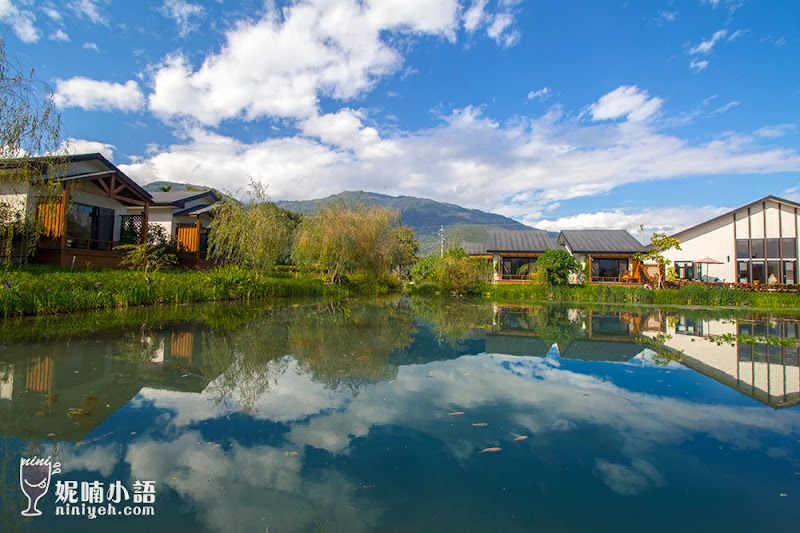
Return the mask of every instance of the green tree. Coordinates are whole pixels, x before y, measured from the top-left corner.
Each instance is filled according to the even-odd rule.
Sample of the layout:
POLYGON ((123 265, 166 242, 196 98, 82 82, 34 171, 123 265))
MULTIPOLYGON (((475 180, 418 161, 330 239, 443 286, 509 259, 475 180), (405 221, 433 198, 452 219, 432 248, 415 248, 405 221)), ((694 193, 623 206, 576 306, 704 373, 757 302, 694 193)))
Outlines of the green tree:
POLYGON ((389 274, 394 259, 401 255, 397 250, 399 240, 393 229, 399 226, 399 213, 393 210, 360 202, 350 206, 342 202, 334 202, 322 206, 316 215, 304 218, 298 227, 293 244, 292 255, 298 266, 306 270, 317 269, 325 274, 334 283, 340 282, 342 276, 361 270, 374 275, 389 274))
POLYGON ((159 187, 159 191, 164 192, 169 192, 172 190, 172 186, 170 185, 164 185, 166 186, 161 186, 159 187))
POLYGON ((43 228, 38 224, 36 212, 28 201, 31 196, 42 198, 41 203, 54 202, 60 191, 61 185, 52 177, 58 174, 63 161, 58 155, 61 151, 61 118, 55 107, 52 89, 34 76, 33 69, 26 69, 19 62, 7 57, 2 36, 0 36, 0 161, 0 193, 11 199, 0 205, 0 253, 3 262, 7 267, 15 257, 26 258, 34 252, 43 228), (33 178, 42 174, 42 169, 49 167, 49 172, 45 172, 46 179, 32 184, 33 178), (32 157, 52 153, 47 163, 32 157))
POLYGON ((581 267, 574 257, 565 250, 561 249, 548 249, 538 258, 534 264, 533 278, 541 284, 552 286, 566 285, 570 283, 570 276, 581 272, 581 267))
POLYGON ((209 228, 209 256, 228 262, 244 266, 258 273, 271 273, 275 265, 289 254, 291 238, 292 220, 286 211, 269 201, 265 188, 260 182, 252 180, 250 184, 249 201, 246 205, 226 196, 214 206, 214 219, 209 228))
POLYGON ((397 227, 392 230, 392 237, 394 241, 394 246, 392 252, 392 267, 397 268, 402 271, 415 263, 417 259, 417 255, 419 251, 419 242, 414 231, 410 227, 402 225, 397 227))
POLYGON ((656 276, 656 284, 659 289, 663 286, 663 275, 665 268, 671 264, 670 260, 664 257, 663 253, 671 249, 681 250, 680 245, 680 241, 663 233, 655 233, 651 236, 650 248, 647 252, 634 254, 634 257, 645 262, 654 262, 659 266, 656 276))

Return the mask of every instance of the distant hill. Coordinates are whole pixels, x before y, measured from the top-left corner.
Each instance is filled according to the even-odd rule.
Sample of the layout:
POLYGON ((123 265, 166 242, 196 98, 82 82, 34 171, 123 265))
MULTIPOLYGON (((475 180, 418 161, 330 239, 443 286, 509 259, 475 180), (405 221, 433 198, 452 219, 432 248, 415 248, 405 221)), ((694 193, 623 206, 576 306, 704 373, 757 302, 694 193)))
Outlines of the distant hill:
POLYGON ((530 228, 521 223, 507 217, 474 209, 467 209, 454 204, 438 202, 433 200, 407 196, 393 196, 367 192, 346 191, 326 198, 301 201, 280 201, 276 202, 280 207, 306 215, 315 214, 323 204, 341 200, 349 204, 360 200, 400 211, 403 223, 413 228, 417 232, 423 253, 431 252, 438 247, 438 230, 444 225, 448 246, 458 246, 463 241, 485 241, 489 229, 525 230, 530 228))
POLYGON ((218 193, 214 188, 206 186, 164 181, 154 181, 143 186, 144 190, 151 192, 157 192, 161 191, 161 187, 169 187, 171 192, 177 192, 185 190, 187 187, 199 190, 213 190, 218 193))

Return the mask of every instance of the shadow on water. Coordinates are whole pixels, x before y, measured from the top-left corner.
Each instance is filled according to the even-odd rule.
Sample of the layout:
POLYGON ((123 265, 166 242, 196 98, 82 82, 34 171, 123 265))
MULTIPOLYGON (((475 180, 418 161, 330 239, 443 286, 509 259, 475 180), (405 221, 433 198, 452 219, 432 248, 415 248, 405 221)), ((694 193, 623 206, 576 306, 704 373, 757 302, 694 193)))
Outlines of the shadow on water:
MULTIPOLYGON (((266 302, 154 308, 70 316, 57 320, 12 320, 0 324, 0 477, 0 497, 8 530, 53 522, 30 522, 15 511, 23 502, 18 486, 18 457, 46 453, 84 464, 83 476, 153 476, 175 509, 160 508, 159 531, 192 523, 201 530, 226 531, 265 526, 278 530, 313 531, 315 521, 330 523, 326 531, 405 530, 419 520, 419 532, 494 527, 470 507, 482 505, 506 514, 495 526, 525 532, 534 511, 545 513, 555 497, 585 486, 582 498, 594 498, 591 513, 602 514, 622 499, 664 489, 666 476, 691 482, 692 470, 664 466, 680 457, 694 465, 728 449, 718 467, 735 476, 739 452, 770 445, 775 456, 754 461, 771 472, 780 456, 800 471, 800 457, 786 449, 800 426, 795 406, 800 403, 799 320, 790 317, 636 307, 515 306, 454 299, 390 298, 347 302, 266 302), (495 478, 516 475, 512 464, 479 473, 470 470, 497 448, 541 477, 540 481, 495 478), (121 450, 110 455, 108 468, 88 466, 90 453, 110 453, 109 442, 121 450), (493 490, 517 489, 516 496, 482 498, 475 481, 493 490), (454 505, 457 493, 464 517, 429 506, 431 500, 454 505), (212 504, 205 484, 217 482, 227 490, 212 504), (416 477, 441 467, 429 488, 420 488, 416 477), (751 425, 755 411, 740 416, 736 409, 763 409, 763 426, 751 425), (534 493, 544 500, 525 512, 513 512, 534 493), (700 419, 713 409, 718 413, 713 423, 700 419), (243 506, 238 516, 219 506, 243 506), (272 511, 259 510, 259 501, 269 501, 272 511), (703 438, 715 443, 705 450, 703 438)), ((698 486, 719 488, 710 474, 698 486)), ((589 523, 575 517, 572 526, 579 529, 589 523)), ((121 530, 136 530, 137 522, 125 522, 121 530)), ((640 498, 641 509, 656 509, 640 498)), ((788 484, 800 489, 800 476, 788 484)), ((675 517, 671 527, 686 526, 675 517)), ((544 524, 559 524, 549 515, 544 524)))

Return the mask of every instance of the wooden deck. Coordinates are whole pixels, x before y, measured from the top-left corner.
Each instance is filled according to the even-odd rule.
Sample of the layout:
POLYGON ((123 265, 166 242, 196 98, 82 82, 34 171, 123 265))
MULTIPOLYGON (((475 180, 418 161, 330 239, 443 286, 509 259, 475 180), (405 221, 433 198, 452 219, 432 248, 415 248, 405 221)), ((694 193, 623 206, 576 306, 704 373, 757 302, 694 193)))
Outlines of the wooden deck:
POLYGON ((120 268, 120 263, 126 254, 126 252, 119 251, 111 251, 91 250, 75 248, 38 248, 36 254, 31 258, 31 262, 42 264, 56 264, 63 267, 72 267, 74 257, 74 267, 79 269, 90 268, 120 268))

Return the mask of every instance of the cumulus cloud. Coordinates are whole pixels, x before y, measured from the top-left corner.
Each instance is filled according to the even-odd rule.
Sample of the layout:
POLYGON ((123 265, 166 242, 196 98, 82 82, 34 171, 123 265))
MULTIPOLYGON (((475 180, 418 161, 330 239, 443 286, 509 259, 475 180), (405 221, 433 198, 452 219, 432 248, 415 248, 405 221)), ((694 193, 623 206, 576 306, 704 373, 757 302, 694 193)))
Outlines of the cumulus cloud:
POLYGON ((13 4, 11 0, 0 0, 0 20, 8 24, 12 30, 22 42, 29 43, 37 42, 41 36, 40 30, 34 26, 36 18, 32 11, 25 9, 20 9, 13 4))
POLYGON ((631 121, 640 121, 648 119, 658 112, 663 102, 661 98, 654 97, 650 99, 647 90, 640 90, 637 86, 622 86, 603 96, 588 108, 594 120, 613 120, 625 117, 631 121))
POLYGON ((389 42, 387 34, 427 34, 455 40, 459 6, 457 0, 395 0, 367 3, 340 1, 305 0, 293 4, 280 11, 271 6, 259 21, 241 23, 227 33, 225 44, 219 52, 206 57, 201 66, 195 69, 187 58, 179 53, 169 55, 155 71, 154 90, 149 99, 150 109, 162 117, 188 116, 208 125, 215 125, 226 119, 237 118, 252 120, 263 117, 311 117, 316 113, 318 97, 324 96, 347 101, 372 88, 379 78, 398 71, 403 57, 389 42))
POLYGON ((100 52, 98 47, 95 43, 91 42, 84 42, 82 46, 83 49, 92 50, 96 52, 100 52))
POLYGON ((465 12, 462 18, 465 29, 469 32, 473 32, 484 24, 490 16, 485 10, 488 0, 473 0, 471 5, 465 12))
POLYGON ((119 110, 127 112, 138 110, 144 106, 144 96, 136 81, 130 80, 124 84, 99 81, 81 77, 75 77, 65 80, 57 79, 54 98, 56 105, 63 108, 72 107, 80 107, 86 110, 119 110))
POLYGON ((114 152, 116 148, 114 145, 106 143, 73 138, 70 137, 62 144, 61 149, 66 151, 71 154, 100 153, 113 163, 114 157, 114 152))
POLYGON ((199 27, 199 23, 205 16, 205 10, 201 5, 193 4, 184 0, 165 0, 159 11, 165 16, 174 20, 178 27, 180 36, 184 37, 199 27))
MULTIPOLYGON (((178 132, 186 140, 163 148, 122 169, 143 183, 160 179, 203 184, 231 190, 244 189, 250 176, 268 181, 271 197, 278 199, 304 199, 338 193, 345 189, 424 197, 491 211, 535 222, 546 218, 546 209, 563 200, 600 194, 626 184, 695 176, 800 171, 800 156, 795 149, 763 145, 762 137, 732 133, 702 141, 660 131, 660 121, 631 119, 653 116, 662 101, 636 88, 623 88, 621 99, 599 99, 593 110, 599 117, 628 117, 632 120, 610 122, 582 121, 555 108, 538 117, 518 117, 504 124, 483 116, 481 108, 471 107, 454 110, 432 128, 408 132, 368 122, 366 112, 346 108, 334 113, 313 115, 295 123, 300 133, 247 143, 197 125, 178 132)), ((686 210, 682 214, 687 221, 691 214, 686 210)))
POLYGON ((644 210, 636 209, 618 209, 602 211, 591 213, 581 213, 562 217, 555 219, 538 219, 534 217, 523 217, 523 222, 534 227, 551 231, 578 229, 623 229, 638 237, 642 226, 646 238, 653 233, 660 232, 671 234, 729 211, 726 207, 705 206, 701 208, 680 206, 669 208, 656 208, 644 210))

